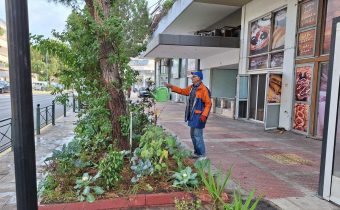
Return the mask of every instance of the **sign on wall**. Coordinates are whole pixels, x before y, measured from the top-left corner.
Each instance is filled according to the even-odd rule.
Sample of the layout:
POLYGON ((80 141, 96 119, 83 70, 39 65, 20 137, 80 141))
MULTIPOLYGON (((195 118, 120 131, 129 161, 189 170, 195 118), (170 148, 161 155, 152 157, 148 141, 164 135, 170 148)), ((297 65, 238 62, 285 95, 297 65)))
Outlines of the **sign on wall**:
POLYGON ((311 26, 315 26, 317 22, 318 8, 318 4, 317 0, 310 0, 312 1, 308 1, 302 4, 300 10, 300 16, 299 27, 302 28, 311 26))
POLYGON ((306 132, 308 131, 308 125, 309 109, 309 105, 307 104, 299 103, 295 103, 294 108, 294 120, 293 127, 294 129, 299 131, 306 132))
POLYGON ((310 30, 299 33, 298 40, 298 49, 297 56, 313 56, 314 54, 314 47, 316 30, 315 29, 311 29, 313 30, 310 30))

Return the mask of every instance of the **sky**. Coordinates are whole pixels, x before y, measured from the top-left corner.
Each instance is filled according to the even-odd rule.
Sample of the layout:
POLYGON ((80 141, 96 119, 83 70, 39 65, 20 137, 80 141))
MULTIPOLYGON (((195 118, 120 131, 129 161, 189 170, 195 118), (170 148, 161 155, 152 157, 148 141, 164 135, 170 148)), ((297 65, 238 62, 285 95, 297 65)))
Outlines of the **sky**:
MULTIPOLYGON (((71 9, 60 4, 56 4, 47 0, 28 0, 29 19, 29 23, 30 33, 39 35, 43 35, 46 37, 51 37, 51 31, 54 29, 59 32, 63 31, 68 16, 71 12, 71 9)), ((0 0, 0 19, 4 20, 6 19, 5 8, 5 0, 0 0)), ((159 0, 147 0, 149 7, 153 5, 159 0)))

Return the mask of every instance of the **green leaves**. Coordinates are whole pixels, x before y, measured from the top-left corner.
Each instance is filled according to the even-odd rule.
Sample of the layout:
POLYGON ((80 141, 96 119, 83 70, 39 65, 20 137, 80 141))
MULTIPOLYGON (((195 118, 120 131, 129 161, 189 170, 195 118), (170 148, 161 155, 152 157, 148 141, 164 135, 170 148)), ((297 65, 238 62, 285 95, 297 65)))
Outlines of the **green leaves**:
POLYGON ((183 170, 182 170, 179 172, 174 173, 172 177, 174 179, 173 186, 176 187, 182 188, 182 187, 186 188, 193 187, 197 187, 198 185, 198 180, 196 179, 197 175, 196 173, 192 173, 192 169, 189 167, 187 167, 183 170))
POLYGON ((87 202, 91 203, 95 201, 95 197, 93 194, 93 193, 96 195, 100 195, 104 194, 105 191, 100 187, 95 185, 96 180, 100 177, 100 173, 98 173, 93 177, 88 174, 89 173, 84 173, 82 177, 76 181, 76 185, 74 188, 77 190, 78 200, 82 201, 86 200, 87 202))
POLYGON ((111 148, 104 158, 99 162, 99 170, 103 179, 104 179, 106 186, 107 189, 114 187, 117 182, 122 178, 120 174, 123 168, 123 154, 120 152, 115 151, 111 148))

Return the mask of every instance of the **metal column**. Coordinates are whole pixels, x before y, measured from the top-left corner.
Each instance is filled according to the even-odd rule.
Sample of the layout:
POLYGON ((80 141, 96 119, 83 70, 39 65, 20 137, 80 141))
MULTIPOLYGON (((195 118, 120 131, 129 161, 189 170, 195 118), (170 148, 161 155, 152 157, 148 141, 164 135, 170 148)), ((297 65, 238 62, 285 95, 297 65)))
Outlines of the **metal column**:
POLYGON ((30 56, 29 35, 28 21, 27 0, 6 0, 7 32, 8 41, 11 90, 12 124, 12 134, 14 154, 15 169, 17 208, 19 210, 37 210, 36 166, 35 157, 34 130, 33 108, 32 99, 31 68, 30 56))

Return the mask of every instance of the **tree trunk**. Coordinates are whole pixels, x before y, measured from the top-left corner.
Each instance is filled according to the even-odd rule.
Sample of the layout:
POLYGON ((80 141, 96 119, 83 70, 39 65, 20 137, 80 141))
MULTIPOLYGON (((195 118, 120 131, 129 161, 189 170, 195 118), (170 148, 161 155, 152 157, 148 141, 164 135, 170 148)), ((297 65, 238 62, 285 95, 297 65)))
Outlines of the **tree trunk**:
MULTIPOLYGON (((119 122, 119 117, 127 114, 126 107, 125 97, 122 88, 122 79, 121 79, 119 66, 117 63, 111 64, 108 59, 110 55, 116 55, 120 52, 115 47, 115 43, 108 42, 104 37, 100 37, 100 66, 102 73, 102 78, 105 85, 108 90, 111 97, 108 106, 111 112, 112 132, 114 140, 118 140, 118 146, 122 149, 128 149, 129 145, 127 139, 122 136, 120 123, 119 122)), ((86 0, 85 2, 89 9, 91 15, 100 26, 103 21, 99 16, 94 6, 93 0, 86 0)), ((104 18, 109 18, 109 12, 111 4, 110 1, 95 0, 104 14, 104 18)))

